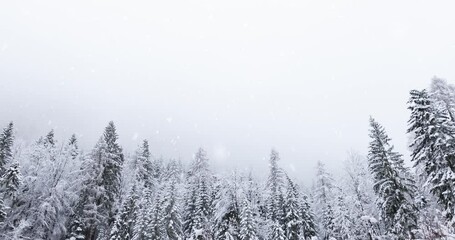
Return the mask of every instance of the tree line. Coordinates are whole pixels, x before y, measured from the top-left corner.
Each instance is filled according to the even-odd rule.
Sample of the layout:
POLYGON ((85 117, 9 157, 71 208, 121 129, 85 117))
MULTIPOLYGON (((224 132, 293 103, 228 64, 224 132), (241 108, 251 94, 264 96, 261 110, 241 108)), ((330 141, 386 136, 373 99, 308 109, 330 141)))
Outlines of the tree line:
POLYGON ((341 174, 335 178, 322 162, 318 162, 312 186, 302 186, 280 167, 280 155, 275 149, 270 152, 268 178, 260 179, 250 171, 232 171, 228 173, 217 173, 210 168, 210 161, 204 148, 198 149, 189 165, 176 160, 154 157, 147 140, 143 141, 133 153, 126 153, 119 144, 115 124, 109 122, 99 140, 88 153, 80 149, 76 135, 61 143, 55 139, 53 130, 31 144, 14 144, 14 123, 9 123, 0 134, 0 239, 102 240, 207 240, 214 239, 227 240, 378 239, 455 239, 455 86, 435 77, 427 89, 410 91, 408 110, 410 114, 407 131, 410 139, 411 168, 405 164, 403 155, 394 150, 392 141, 381 124, 370 116, 370 141, 367 155, 349 154, 341 174))

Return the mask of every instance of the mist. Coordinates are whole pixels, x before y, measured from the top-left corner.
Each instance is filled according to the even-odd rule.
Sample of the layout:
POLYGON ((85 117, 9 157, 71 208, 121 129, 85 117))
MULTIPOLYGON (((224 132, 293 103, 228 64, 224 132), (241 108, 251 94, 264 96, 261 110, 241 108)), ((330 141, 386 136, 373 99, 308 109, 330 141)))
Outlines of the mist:
POLYGON ((334 172, 338 171, 349 151, 367 153, 369 116, 374 116, 388 131, 396 150, 408 158, 408 138, 405 131, 409 114, 406 103, 411 89, 421 89, 428 86, 432 77, 437 76, 453 82, 455 55, 455 17, 451 2, 399 1, 372 2, 360 1, 236 1, 221 2, 204 1, 101 1, 10 1, 2 3, 0 14, 0 125, 5 126, 10 120, 15 123, 16 138, 28 142, 34 141, 53 128, 60 142, 66 141, 75 132, 84 150, 90 151, 111 119, 116 124, 121 145, 128 152, 133 152, 143 139, 149 139, 152 155, 189 161, 200 146, 207 150, 213 167, 222 169, 251 168, 259 172, 267 168, 268 157, 272 148, 280 152, 282 166, 292 174, 308 182, 313 177, 317 160, 321 160, 334 172))

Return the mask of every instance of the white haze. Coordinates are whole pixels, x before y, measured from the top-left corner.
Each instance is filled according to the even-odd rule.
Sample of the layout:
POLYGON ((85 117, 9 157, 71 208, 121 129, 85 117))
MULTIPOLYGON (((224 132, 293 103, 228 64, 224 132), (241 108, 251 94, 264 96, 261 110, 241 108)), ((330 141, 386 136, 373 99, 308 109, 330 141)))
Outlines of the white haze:
POLYGON ((157 156, 189 160, 200 145, 206 148, 215 167, 263 170, 267 168, 267 158, 273 146, 280 152, 283 166, 306 180, 312 177, 317 159, 326 162, 330 170, 337 172, 350 149, 366 154, 368 142, 368 119, 371 114, 385 126, 398 151, 408 156, 406 126, 409 112, 405 109, 409 90, 427 87, 433 75, 455 82, 455 16, 453 12, 455 4, 451 1, 119 1, 3 1, 0 8, 0 124, 4 127, 9 120, 15 121, 17 137, 30 142, 54 128, 60 141, 65 140, 74 132, 79 136, 82 147, 87 151, 93 146, 110 119, 116 123, 122 146, 131 153, 143 138, 150 139, 152 152, 157 156))

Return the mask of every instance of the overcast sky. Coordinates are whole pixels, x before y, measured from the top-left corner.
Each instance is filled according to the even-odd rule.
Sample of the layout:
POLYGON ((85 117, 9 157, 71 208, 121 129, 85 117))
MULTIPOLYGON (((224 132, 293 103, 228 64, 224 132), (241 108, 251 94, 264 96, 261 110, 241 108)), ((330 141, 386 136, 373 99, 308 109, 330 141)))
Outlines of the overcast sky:
POLYGON ((330 170, 337 172, 350 149, 366 154, 368 143, 368 119, 371 114, 385 126, 398 151, 408 156, 406 127, 409 111, 405 108, 409 90, 427 87, 433 75, 455 82, 455 3, 451 1, 263 1, 111 1, 59 1, 4 1, 0 10, 0 123, 3 127, 10 119, 16 123, 17 137, 30 142, 54 128, 60 141, 66 140, 74 131, 79 137, 81 146, 87 150, 93 146, 110 119, 116 123, 122 146, 131 153, 144 137, 150 140, 153 154, 188 161, 199 146, 206 147, 215 167, 251 167, 261 171, 267 167, 267 158, 273 146, 281 153, 283 167, 306 179, 312 178, 317 159, 326 162, 330 170))

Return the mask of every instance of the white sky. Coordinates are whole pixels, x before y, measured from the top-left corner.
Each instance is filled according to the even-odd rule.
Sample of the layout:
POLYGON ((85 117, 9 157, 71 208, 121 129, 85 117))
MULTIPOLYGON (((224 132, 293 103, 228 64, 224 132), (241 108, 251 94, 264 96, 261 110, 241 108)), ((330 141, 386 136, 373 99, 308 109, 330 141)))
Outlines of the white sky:
POLYGON ((338 171, 349 149, 366 153, 368 142, 368 119, 370 114, 385 126, 398 151, 407 156, 406 122, 409 114, 406 107, 409 89, 426 87, 435 75, 455 82, 455 3, 451 1, 258 1, 99 1, 59 1, 5 1, 0 6, 0 123, 3 127, 10 119, 16 123, 19 138, 34 140, 54 128, 59 139, 67 139, 73 131, 79 135, 82 147, 87 150, 93 146, 109 120, 116 122, 122 145, 131 152, 144 137, 150 139, 153 154, 189 160, 200 145, 207 149, 216 167, 252 167, 260 171, 268 167, 265 159, 273 146, 281 153, 283 166, 306 180, 313 176, 316 160, 324 160, 332 171, 338 171))

